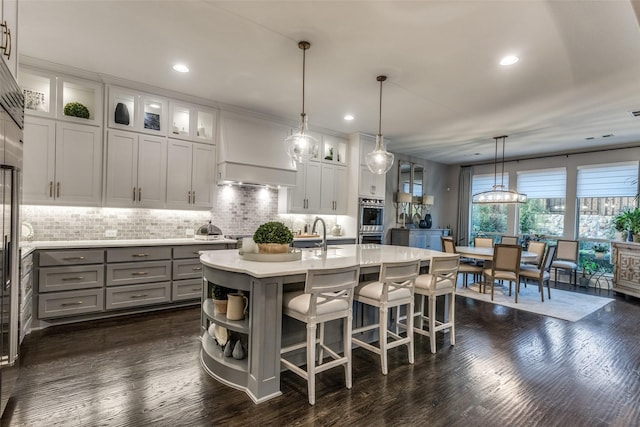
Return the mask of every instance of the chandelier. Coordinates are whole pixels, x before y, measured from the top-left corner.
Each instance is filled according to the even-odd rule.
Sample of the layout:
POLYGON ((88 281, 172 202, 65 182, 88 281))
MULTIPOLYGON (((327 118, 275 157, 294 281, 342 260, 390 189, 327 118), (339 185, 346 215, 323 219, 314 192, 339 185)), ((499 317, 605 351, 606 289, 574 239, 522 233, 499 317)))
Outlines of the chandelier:
POLYGON ((504 185, 504 162, 505 142, 507 135, 494 137, 495 143, 494 168, 494 184, 491 190, 477 193, 472 196, 472 203, 477 204, 497 204, 526 203, 527 199, 526 194, 519 193, 515 191, 508 190, 504 185), (501 173, 501 184, 497 184, 498 143, 498 142, 499 139, 502 139, 502 150, 501 173))
POLYGON ((379 120, 379 129, 376 138, 376 142, 375 149, 366 155, 366 163, 371 173, 381 175, 386 174, 394 163, 394 155, 391 153, 385 150, 384 141, 381 131, 382 101, 382 84, 388 77, 381 75, 376 78, 380 83, 379 120))

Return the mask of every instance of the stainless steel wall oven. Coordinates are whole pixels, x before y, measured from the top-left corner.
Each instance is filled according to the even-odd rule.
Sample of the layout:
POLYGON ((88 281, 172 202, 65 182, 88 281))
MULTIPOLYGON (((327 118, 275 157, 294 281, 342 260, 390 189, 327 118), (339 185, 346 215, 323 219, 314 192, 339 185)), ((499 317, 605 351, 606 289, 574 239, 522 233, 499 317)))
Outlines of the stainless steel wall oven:
POLYGON ((384 228, 384 200, 374 199, 360 199, 359 206, 360 206, 358 220, 358 243, 373 243, 382 244, 383 242, 384 228))

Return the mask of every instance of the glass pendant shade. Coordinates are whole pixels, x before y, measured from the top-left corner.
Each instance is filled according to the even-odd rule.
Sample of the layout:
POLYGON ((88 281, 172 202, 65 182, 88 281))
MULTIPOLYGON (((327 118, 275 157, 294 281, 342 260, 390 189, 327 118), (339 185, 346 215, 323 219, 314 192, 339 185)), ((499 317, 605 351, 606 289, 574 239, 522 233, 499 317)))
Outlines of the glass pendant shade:
POLYGON ((371 173, 381 175, 386 174, 390 169, 394 161, 394 155, 385 149, 383 136, 381 130, 382 106, 382 84, 388 77, 381 75, 375 79, 380 83, 379 110, 379 126, 378 133, 376 137, 376 142, 375 149, 366 155, 366 163, 371 173))
POLYGON ((379 134, 376 138, 376 145, 374 150, 366 155, 366 163, 370 171, 374 174, 386 174, 392 166, 394 161, 394 155, 384 149, 383 136, 379 134))
POLYGON ((296 162, 301 163, 307 162, 309 160, 318 157, 319 149, 319 141, 308 133, 307 126, 307 119, 305 114, 301 114, 301 121, 299 129, 293 134, 284 140, 286 151, 290 158, 296 162))

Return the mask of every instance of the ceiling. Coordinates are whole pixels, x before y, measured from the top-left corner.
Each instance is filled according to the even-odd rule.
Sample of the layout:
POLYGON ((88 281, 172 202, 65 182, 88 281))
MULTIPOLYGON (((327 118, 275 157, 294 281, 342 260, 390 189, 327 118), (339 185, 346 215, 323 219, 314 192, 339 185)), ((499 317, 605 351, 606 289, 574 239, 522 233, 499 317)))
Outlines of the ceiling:
POLYGON ((383 86, 382 131, 391 151, 449 164, 474 163, 494 159, 494 136, 507 134, 506 158, 530 157, 546 153, 586 151, 605 146, 640 145, 640 120, 629 113, 640 109, 640 30, 631 0, 491 1, 323 1, 211 1, 21 0, 19 12, 19 50, 23 55, 148 84, 272 115, 296 123, 302 108, 302 52, 296 45, 302 39, 312 43, 306 55, 306 109, 311 127, 319 127, 348 134, 357 131, 374 134, 378 133, 379 84, 375 77, 383 73, 389 77, 383 86), (516 54, 521 60, 510 67, 497 64, 507 54, 516 54), (170 68, 176 62, 185 62, 192 72, 180 75, 170 68), (346 112, 356 116, 352 122, 342 120, 346 112))

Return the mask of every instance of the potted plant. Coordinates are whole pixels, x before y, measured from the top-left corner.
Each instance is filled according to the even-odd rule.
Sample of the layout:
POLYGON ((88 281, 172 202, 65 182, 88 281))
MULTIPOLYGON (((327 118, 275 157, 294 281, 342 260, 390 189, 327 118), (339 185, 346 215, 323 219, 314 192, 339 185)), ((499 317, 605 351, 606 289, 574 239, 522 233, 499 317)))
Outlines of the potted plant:
POLYGON ((607 252, 609 252, 609 245, 607 244, 601 243, 597 243, 592 248, 594 252, 597 259, 602 259, 607 252))
POLYGON ((77 117, 85 119, 90 119, 90 113, 87 107, 82 104, 78 102, 68 102, 64 107, 63 111, 64 115, 69 116, 77 117))
POLYGON ((588 287, 590 282, 591 278, 596 271, 598 266, 592 259, 583 258, 580 263, 582 271, 582 275, 579 279, 580 286, 588 287))
POLYGON ((219 285, 213 284, 212 294, 214 306, 214 313, 219 314, 226 314, 227 308, 228 299, 227 295, 234 290, 219 285))
POLYGON ((633 209, 626 209, 620 212, 612 218, 612 224, 616 231, 627 234, 626 241, 633 241, 633 235, 637 234, 640 230, 640 208, 637 207, 633 209))
POLYGON ((293 241, 293 235, 290 229, 280 222, 274 221, 265 223, 259 226, 253 236, 253 240, 258 246, 260 253, 287 253, 289 250, 289 246, 293 241))

